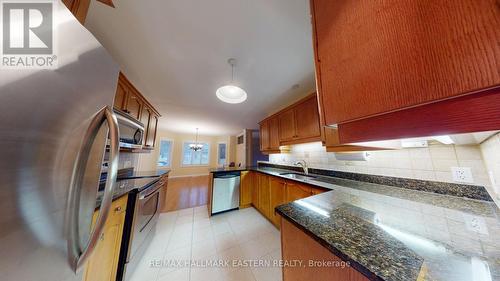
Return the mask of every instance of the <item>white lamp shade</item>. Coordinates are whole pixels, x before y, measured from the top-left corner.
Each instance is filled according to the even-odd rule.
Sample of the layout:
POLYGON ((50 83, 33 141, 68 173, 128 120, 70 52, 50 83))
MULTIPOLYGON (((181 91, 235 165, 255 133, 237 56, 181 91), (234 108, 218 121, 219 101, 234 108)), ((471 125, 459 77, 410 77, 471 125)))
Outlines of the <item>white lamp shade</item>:
POLYGON ((217 97, 224 102, 234 104, 240 103, 244 102, 247 98, 247 93, 242 89, 236 86, 231 85, 227 85, 219 88, 216 92, 217 97))

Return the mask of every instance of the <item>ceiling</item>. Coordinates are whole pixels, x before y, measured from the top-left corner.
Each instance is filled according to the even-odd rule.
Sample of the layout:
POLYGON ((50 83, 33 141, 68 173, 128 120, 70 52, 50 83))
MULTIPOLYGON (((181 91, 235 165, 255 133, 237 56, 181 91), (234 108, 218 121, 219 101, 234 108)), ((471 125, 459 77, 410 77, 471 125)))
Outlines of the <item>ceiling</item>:
POLYGON ((93 0, 85 25, 108 50, 120 65, 124 73, 146 98, 154 104, 162 115, 160 129, 183 133, 194 133, 196 127, 200 127, 200 134, 211 135, 235 134, 246 128, 258 128, 258 122, 272 112, 309 93, 314 89, 314 69, 309 4, 309 0, 184 0, 180 1, 166 0, 115 0, 115 9, 93 0), (248 93, 248 100, 238 105, 226 104, 217 99, 215 92, 217 88, 231 81, 231 69, 227 62, 228 58, 236 58, 235 83, 248 93), (292 85, 299 84, 298 88, 292 85))

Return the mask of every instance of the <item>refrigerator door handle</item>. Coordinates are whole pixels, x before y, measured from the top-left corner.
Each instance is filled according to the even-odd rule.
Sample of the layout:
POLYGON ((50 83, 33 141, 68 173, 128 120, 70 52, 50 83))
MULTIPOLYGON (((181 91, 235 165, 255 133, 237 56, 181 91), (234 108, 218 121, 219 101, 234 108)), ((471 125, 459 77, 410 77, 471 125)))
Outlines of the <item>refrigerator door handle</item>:
POLYGON ((68 258, 72 269, 76 272, 83 266, 93 252, 103 231, 104 226, 110 211, 117 176, 119 152, 119 132, 117 118, 110 107, 106 106, 96 113, 89 126, 85 135, 83 143, 76 160, 71 180, 69 195, 68 212, 69 225, 68 234, 68 258), (104 122, 108 122, 110 143, 109 158, 109 166, 102 202, 100 208, 99 214, 94 227, 90 234, 87 244, 82 248, 80 244, 79 227, 79 202, 82 185, 90 150, 95 139, 100 129, 104 122))

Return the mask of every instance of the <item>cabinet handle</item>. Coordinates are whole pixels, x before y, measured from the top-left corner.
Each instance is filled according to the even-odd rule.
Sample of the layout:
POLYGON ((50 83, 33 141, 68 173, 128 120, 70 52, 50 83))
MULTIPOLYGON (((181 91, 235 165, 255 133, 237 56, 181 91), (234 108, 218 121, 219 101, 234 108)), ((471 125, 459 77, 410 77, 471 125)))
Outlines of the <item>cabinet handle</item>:
POLYGON ((119 206, 115 208, 115 212, 119 212, 122 211, 122 207, 120 206, 119 206))
POLYGON ((100 241, 104 241, 104 233, 102 233, 99 239, 100 241))

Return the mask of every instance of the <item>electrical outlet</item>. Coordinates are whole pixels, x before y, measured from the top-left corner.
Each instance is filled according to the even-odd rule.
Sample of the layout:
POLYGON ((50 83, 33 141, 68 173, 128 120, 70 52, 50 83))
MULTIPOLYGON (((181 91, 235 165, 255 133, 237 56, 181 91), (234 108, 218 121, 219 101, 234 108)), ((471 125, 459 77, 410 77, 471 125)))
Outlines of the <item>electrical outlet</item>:
POLYGON ((465 221, 466 228, 470 231, 476 232, 481 234, 488 235, 488 232, 485 220, 483 218, 476 216, 468 214, 463 214, 463 217, 465 221))
POLYGON ((126 161, 125 160, 124 165, 126 168, 132 167, 132 162, 130 161, 126 161))
POLYGON ((474 182, 471 170, 471 168, 467 167, 451 167, 452 177, 453 177, 453 181, 457 182, 468 183, 472 183, 474 182))

